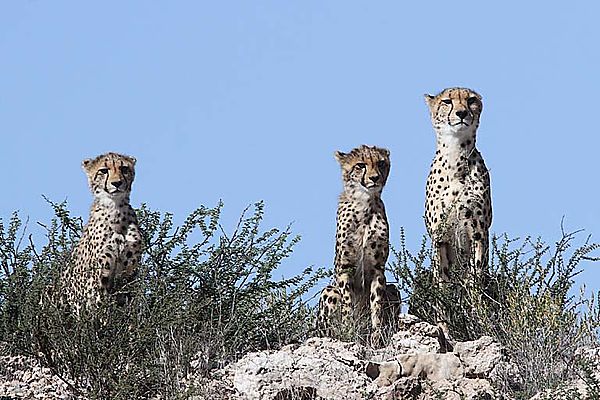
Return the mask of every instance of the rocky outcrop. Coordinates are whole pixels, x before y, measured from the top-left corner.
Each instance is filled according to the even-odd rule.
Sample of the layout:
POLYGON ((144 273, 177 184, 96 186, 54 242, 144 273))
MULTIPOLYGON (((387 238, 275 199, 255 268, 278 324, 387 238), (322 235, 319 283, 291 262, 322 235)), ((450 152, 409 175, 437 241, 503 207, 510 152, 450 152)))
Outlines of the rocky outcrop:
MULTIPOLYGON (((514 366, 506 359, 502 346, 489 337, 482 337, 475 341, 450 343, 438 328, 409 315, 401 315, 399 329, 384 348, 374 349, 355 343, 342 342, 327 338, 311 338, 302 343, 289 345, 277 351, 263 351, 247 354, 237 361, 209 376, 203 370, 190 374, 181 384, 183 397, 195 400, 350 400, 354 399, 413 400, 437 399, 452 400, 482 400, 511 399, 506 394, 498 392, 497 383, 518 382, 514 366)), ((32 358, 21 356, 0 356, 0 399, 74 399, 68 385, 32 358)), ((581 395, 586 394, 585 381, 567 383, 564 388, 540 393, 534 399, 572 399, 576 390, 581 395)), ((588 360, 599 379, 600 350, 593 348, 582 350, 581 358, 588 360)))
POLYGON ((457 399, 508 399, 496 391, 492 385, 500 369, 510 368, 510 364, 505 360, 501 346, 488 337, 483 337, 476 341, 455 343, 452 351, 441 330, 410 315, 402 315, 400 322, 400 330, 392 337, 389 345, 385 348, 374 350, 355 343, 346 343, 327 338, 310 338, 305 343, 290 345, 278 351, 264 351, 248 354, 222 371, 222 381, 234 390, 236 398, 245 400, 348 399, 422 399, 441 398, 449 400, 457 399))

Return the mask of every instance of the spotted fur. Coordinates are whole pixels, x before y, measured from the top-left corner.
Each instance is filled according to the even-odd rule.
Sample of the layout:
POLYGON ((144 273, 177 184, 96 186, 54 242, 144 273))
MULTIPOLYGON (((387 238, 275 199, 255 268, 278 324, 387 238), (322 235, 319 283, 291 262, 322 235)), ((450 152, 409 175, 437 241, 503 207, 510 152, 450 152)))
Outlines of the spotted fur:
POLYGON ((120 290, 134 278, 141 258, 142 240, 135 213, 130 204, 130 194, 135 175, 135 158, 115 153, 107 153, 92 159, 87 159, 82 162, 82 166, 87 176, 89 185, 94 197, 90 212, 90 216, 74 254, 74 258, 66 270, 64 278, 66 285, 65 300, 78 314, 82 307, 87 307, 99 303, 106 294, 116 293, 118 303, 123 305, 126 295, 120 290))
POLYGON ((342 323, 348 324, 356 307, 369 308, 373 342, 378 343, 381 338, 382 316, 386 287, 384 271, 389 251, 389 228, 381 193, 386 183, 390 169, 389 150, 362 145, 348 153, 336 152, 335 156, 341 167, 344 189, 339 198, 337 217, 337 224, 335 258, 335 285, 328 286, 323 290, 320 300, 319 325, 324 334, 331 335, 332 319, 337 310, 341 310, 342 323))
POLYGON ((488 265, 489 229, 492 221, 492 211, 490 177, 482 157, 476 146, 476 135, 483 106, 481 96, 472 90, 465 88, 450 88, 444 90, 436 96, 426 95, 425 98, 430 110, 431 119, 436 135, 437 148, 427 181, 426 190, 426 225, 436 250, 437 267, 434 272, 438 282, 448 282, 450 269, 458 264, 468 265, 470 274, 467 280, 471 282, 481 280, 488 265))

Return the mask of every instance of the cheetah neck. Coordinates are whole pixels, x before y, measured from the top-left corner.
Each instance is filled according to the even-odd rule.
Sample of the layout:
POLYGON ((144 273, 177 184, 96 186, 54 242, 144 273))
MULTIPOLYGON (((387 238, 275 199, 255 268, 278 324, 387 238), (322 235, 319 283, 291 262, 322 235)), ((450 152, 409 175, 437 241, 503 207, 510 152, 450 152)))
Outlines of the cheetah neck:
POLYGON ((381 195, 381 191, 370 192, 360 188, 347 188, 340 196, 340 203, 351 203, 355 209, 356 212, 361 216, 371 213, 377 210, 380 204, 382 204, 381 195))
POLYGON ((108 209, 119 208, 125 205, 129 205, 129 193, 109 194, 103 191, 96 191, 93 204, 100 207, 108 209))
POLYGON ((129 209, 130 207, 129 200, 129 196, 123 196, 119 198, 115 198, 107 196, 97 196, 94 201, 91 207, 90 214, 90 219, 92 219, 96 216, 104 214, 105 215, 109 215, 118 214, 129 209))
POLYGON ((476 143, 476 130, 472 129, 464 132, 449 132, 437 131, 437 141, 436 141, 438 153, 447 158, 451 166, 455 165, 455 162, 467 158, 474 151, 476 143))
POLYGON ((476 137, 476 129, 470 129, 468 130, 455 132, 451 131, 441 130, 436 131, 436 140, 438 149, 446 148, 450 149, 465 150, 467 151, 475 147, 476 137))
POLYGON ((362 187, 354 185, 346 185, 343 192, 341 196, 347 201, 350 201, 357 204, 362 204, 367 205, 372 202, 372 200, 381 198, 381 190, 375 191, 368 190, 362 187))

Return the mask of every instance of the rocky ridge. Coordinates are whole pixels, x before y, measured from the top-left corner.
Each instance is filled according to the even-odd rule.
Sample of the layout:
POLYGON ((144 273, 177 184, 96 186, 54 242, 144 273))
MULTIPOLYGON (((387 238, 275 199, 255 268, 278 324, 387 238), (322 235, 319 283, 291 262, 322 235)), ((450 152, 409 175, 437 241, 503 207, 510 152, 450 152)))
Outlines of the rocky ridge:
MULTIPOLYGON (((292 344, 276 351, 261 351, 247 354, 236 362, 214 373, 211 380, 201 371, 190 375, 181 384, 195 400, 351 400, 355 399, 410 400, 440 399, 451 400, 510 400, 511 398, 497 389, 500 383, 518 386, 519 381, 515 366, 507 358, 501 345, 486 335, 474 341, 451 343, 436 326, 426 323, 413 316, 405 314, 400 317, 399 329, 384 348, 374 349, 355 343, 342 342, 328 338, 311 338, 302 343, 292 344)), ((70 392, 68 385, 32 358, 21 356, 0 356, 0 399, 80 399, 70 392)), ((554 399, 572 399, 573 393, 585 393, 585 383, 577 381, 567 385, 566 398, 559 392, 546 391, 535 396, 531 400, 554 399)), ((600 349, 584 349, 586 359, 600 362, 600 349)))
POLYGON ((438 398, 450 400, 467 399, 508 399, 492 386, 496 379, 510 371, 511 366, 504 355, 502 347, 489 337, 483 337, 475 341, 455 343, 452 351, 448 351, 449 345, 441 330, 410 315, 401 315, 400 330, 394 334, 388 347, 373 350, 359 344, 342 342, 327 338, 311 338, 301 344, 291 344, 277 351, 264 351, 248 354, 237 362, 222 370, 220 376, 222 384, 231 388, 232 398, 247 400, 346 399, 412 399, 416 400, 438 398))

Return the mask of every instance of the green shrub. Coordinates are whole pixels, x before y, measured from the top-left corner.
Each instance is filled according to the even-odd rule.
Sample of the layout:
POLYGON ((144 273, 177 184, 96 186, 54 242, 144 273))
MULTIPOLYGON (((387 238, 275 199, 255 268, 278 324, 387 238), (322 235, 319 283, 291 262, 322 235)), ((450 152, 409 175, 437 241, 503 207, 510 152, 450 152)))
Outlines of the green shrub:
POLYGON ((467 278, 467 266, 459 266, 451 271, 451 285, 436 286, 431 278, 432 251, 428 249, 424 238, 419 252, 415 256, 407 250, 403 231, 399 250, 393 250, 392 271, 404 292, 410 296, 408 311, 434 324, 439 311, 435 305, 440 303, 449 317, 448 326, 452 337, 461 340, 472 340, 484 335, 492 336, 505 346, 508 354, 519 370, 507 374, 503 390, 520 398, 528 398, 542 389, 550 388, 581 375, 583 371, 576 355, 577 348, 599 345, 598 334, 600 326, 600 308, 595 296, 587 297, 584 293, 574 294, 574 277, 581 272, 581 261, 598 261, 597 257, 590 256, 600 245, 586 240, 579 247, 572 249, 577 233, 565 233, 552 247, 539 240, 525 239, 519 242, 505 237, 492 239, 489 271, 480 284, 475 285, 467 278))
POLYGON ((127 289, 133 294, 127 307, 118 307, 113 300, 76 318, 64 310, 57 298, 62 289, 61 274, 82 231, 81 218, 72 218, 65 204, 52 204, 56 215, 46 229, 47 243, 39 251, 30 240, 24 245, 27 230, 15 213, 6 227, 0 223, 0 248, 2 252, 2 272, 0 276, 0 339, 13 351, 37 356, 58 375, 71 384, 74 392, 98 399, 147 398, 153 396, 164 398, 186 397, 181 383, 193 366, 206 374, 250 351, 276 348, 305 338, 313 326, 313 314, 302 298, 324 274, 322 270, 312 271, 309 267, 298 275, 282 280, 273 280, 273 273, 290 254, 299 239, 286 230, 271 229, 266 231, 260 229, 264 208, 262 203, 255 204, 252 211, 245 211, 232 234, 227 234, 219 224, 222 205, 212 208, 201 207, 190 214, 181 226, 175 227, 172 215, 151 211, 144 205, 137 212, 145 243, 145 251, 137 280, 127 289))

